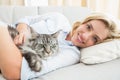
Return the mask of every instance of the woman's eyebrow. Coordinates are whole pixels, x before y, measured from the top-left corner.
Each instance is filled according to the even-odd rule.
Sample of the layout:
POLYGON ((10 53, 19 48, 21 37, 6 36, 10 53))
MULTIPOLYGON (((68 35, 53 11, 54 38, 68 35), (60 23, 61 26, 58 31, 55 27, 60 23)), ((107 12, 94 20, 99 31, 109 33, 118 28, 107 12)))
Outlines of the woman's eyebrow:
MULTIPOLYGON (((89 24, 91 28, 93 32, 94 30, 94 28, 92 24, 90 22, 89 24)), ((97 39, 100 41, 102 41, 102 39, 100 39, 100 37, 96 34, 97 39)))

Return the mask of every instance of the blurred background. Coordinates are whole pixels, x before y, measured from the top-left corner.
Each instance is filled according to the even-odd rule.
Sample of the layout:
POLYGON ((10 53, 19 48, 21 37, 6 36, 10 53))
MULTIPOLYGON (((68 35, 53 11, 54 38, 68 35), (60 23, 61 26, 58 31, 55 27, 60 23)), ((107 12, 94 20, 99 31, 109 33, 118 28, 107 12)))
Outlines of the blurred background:
POLYGON ((0 0, 0 5, 13 6, 78 6, 87 7, 94 11, 102 12, 106 12, 111 14, 116 17, 120 19, 120 0, 0 0))

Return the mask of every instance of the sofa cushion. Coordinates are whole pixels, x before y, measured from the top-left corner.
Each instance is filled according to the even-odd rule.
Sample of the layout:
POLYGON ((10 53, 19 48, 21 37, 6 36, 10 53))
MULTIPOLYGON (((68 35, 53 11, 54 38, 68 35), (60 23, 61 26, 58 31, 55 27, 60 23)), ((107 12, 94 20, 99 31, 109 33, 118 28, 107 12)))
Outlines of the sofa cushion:
POLYGON ((0 20, 7 23, 12 23, 13 15, 13 6, 0 6, 0 20))
POLYGON ((120 57, 120 40, 114 40, 112 41, 99 44, 89 47, 85 48, 81 50, 81 57, 80 61, 86 64, 93 64, 100 63, 112 60, 120 57))
POLYGON ((67 17, 71 24, 71 26, 74 22, 83 20, 86 16, 92 12, 91 9, 90 9, 86 7, 79 7, 75 6, 77 7, 71 7, 73 6, 69 7, 71 6, 67 7, 63 7, 63 14, 67 17), (72 14, 72 15, 71 16, 71 14, 72 14))
POLYGON ((15 23, 17 19, 18 21, 19 19, 24 17, 27 16, 33 16, 38 15, 38 7, 27 7, 21 6, 17 6, 13 8, 13 15, 12 13, 13 17, 13 22, 11 23, 15 23))
POLYGON ((63 7, 57 6, 59 7, 52 6, 48 6, 50 7, 38 7, 38 13, 39 15, 50 12, 58 12, 63 13, 63 7))
POLYGON ((120 75, 119 77, 120 71, 118 71, 119 69, 120 64, 118 63, 120 63, 120 59, 116 59, 118 60, 113 60, 113 61, 101 64, 93 65, 87 65, 81 64, 83 63, 78 64, 63 68, 60 69, 46 74, 42 76, 39 77, 41 78, 33 79, 34 80, 120 80, 120 75))

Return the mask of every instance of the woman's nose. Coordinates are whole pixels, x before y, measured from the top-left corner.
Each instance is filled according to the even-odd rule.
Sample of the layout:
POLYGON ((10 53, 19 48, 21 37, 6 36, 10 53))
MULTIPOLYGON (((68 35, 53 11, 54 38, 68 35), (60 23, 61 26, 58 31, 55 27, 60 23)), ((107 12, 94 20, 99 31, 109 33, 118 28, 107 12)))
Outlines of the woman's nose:
POLYGON ((83 37, 84 43, 91 39, 92 33, 90 32, 85 32, 84 34, 83 32, 83 37))

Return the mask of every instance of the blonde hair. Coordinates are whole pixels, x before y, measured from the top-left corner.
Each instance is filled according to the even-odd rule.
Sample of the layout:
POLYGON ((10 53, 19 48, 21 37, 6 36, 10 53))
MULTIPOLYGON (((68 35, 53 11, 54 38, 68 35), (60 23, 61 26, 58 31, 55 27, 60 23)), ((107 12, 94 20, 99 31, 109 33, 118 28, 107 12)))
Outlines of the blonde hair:
POLYGON ((78 21, 73 24, 73 27, 71 33, 70 31, 71 36, 72 36, 74 32, 80 25, 88 22, 92 20, 99 20, 103 22, 106 26, 106 27, 109 31, 109 35, 108 36, 104 41, 106 41, 114 39, 120 39, 120 30, 119 32, 117 28, 120 27, 120 25, 118 25, 117 21, 111 16, 107 14, 101 13, 92 13, 86 17, 82 22, 78 22, 78 21))

